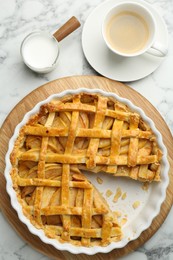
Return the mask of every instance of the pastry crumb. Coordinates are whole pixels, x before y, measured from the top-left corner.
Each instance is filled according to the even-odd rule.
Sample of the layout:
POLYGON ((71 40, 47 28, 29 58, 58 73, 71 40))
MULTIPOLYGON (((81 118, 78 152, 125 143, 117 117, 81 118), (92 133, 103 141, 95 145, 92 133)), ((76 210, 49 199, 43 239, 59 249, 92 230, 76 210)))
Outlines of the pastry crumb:
POLYGON ((113 193, 112 191, 108 189, 106 192, 106 197, 110 197, 113 193))
POLYGON ((113 212, 114 216, 116 216, 118 218, 122 216, 122 213, 119 211, 115 211, 113 212))
POLYGON ((113 199, 113 202, 116 203, 121 196, 122 194, 121 188, 119 186, 116 191, 116 193, 113 199))
POLYGON ((140 206, 140 201, 135 201, 132 206, 135 210, 136 209, 140 206))
POLYGON ((103 179, 102 179, 99 177, 97 177, 97 180, 98 184, 102 184, 103 183, 103 179))
POLYGON ((148 191, 149 187, 149 182, 146 182, 142 184, 142 188, 144 191, 148 191))
POLYGON ((121 222, 121 226, 125 225, 127 221, 127 218, 122 218, 121 222))
POLYGON ((127 196, 127 194, 128 193, 124 192, 121 198, 123 200, 125 200, 127 196))

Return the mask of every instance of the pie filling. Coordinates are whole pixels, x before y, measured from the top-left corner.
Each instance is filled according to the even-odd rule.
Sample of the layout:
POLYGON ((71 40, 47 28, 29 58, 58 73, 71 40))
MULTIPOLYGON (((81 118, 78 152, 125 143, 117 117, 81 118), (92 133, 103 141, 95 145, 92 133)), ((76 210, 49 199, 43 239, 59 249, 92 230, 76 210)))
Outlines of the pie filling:
POLYGON ((43 229, 47 237, 58 239, 61 242, 69 242, 73 244, 89 247, 96 245, 106 246, 113 241, 118 241, 122 239, 122 231, 115 215, 110 209, 107 203, 100 193, 90 182, 80 170, 86 170, 92 173, 106 172, 115 176, 122 176, 145 182, 160 181, 160 166, 162 154, 157 144, 156 137, 150 128, 143 120, 139 114, 130 110, 126 105, 114 99, 97 94, 80 93, 75 95, 68 95, 60 99, 55 99, 41 107, 39 113, 31 117, 27 123, 21 129, 11 154, 11 160, 12 168, 11 175, 16 193, 25 215, 36 228, 43 229))

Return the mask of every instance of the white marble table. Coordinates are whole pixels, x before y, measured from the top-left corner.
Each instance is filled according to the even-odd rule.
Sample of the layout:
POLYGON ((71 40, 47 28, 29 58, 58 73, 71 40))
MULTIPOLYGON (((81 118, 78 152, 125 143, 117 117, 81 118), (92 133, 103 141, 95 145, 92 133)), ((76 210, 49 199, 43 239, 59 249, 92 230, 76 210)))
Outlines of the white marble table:
MULTIPOLYGON (((44 75, 38 75, 29 70, 23 63, 20 56, 19 50, 22 39, 33 30, 40 29, 52 32, 73 15, 77 16, 83 25, 87 17, 94 8, 103 1, 99 0, 51 0, 53 1, 45 0, 0 0, 0 125, 12 108, 26 95, 44 83, 63 76, 89 74, 97 74, 90 66, 87 62, 82 51, 81 40, 82 27, 63 41, 58 67, 51 73, 44 75)), ((169 54, 159 68, 153 73, 147 77, 138 81, 129 83, 129 85, 148 99, 159 111, 164 118, 173 133, 173 75, 172 71, 173 63, 173 0, 150 0, 149 2, 156 6, 163 16, 167 26, 169 34, 169 54)), ((173 208, 167 218, 156 234, 145 244, 135 252, 122 259, 135 260, 154 259, 173 260, 173 208)), ((0 213, 0 260, 23 260, 32 259, 36 260, 48 258, 35 251, 22 240, 15 232, 8 223, 2 213, 0 213)))

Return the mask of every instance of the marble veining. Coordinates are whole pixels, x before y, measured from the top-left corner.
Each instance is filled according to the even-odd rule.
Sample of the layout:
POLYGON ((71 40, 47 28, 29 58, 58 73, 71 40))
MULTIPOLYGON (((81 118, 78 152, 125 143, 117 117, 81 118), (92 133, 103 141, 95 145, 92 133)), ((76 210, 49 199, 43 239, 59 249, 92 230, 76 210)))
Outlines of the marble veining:
MULTIPOLYGON (((51 0, 0 0, 0 99, 0 126, 10 111, 23 97, 42 84, 60 77, 75 75, 83 75, 93 74, 98 75, 87 62, 82 51, 81 40, 82 27, 87 17, 95 7, 102 2, 99 0, 51 0), (23 63, 20 54, 20 45, 24 37, 31 32, 35 30, 43 30, 52 33, 73 15, 75 15, 81 21, 81 27, 75 32, 65 39, 60 44, 60 56, 57 68, 49 74, 37 74, 29 70, 23 63)), ((169 50, 168 55, 158 69, 146 78, 133 82, 128 82, 129 85, 148 99, 159 111, 167 123, 173 134, 173 75, 172 71, 173 63, 173 22, 172 18, 173 10, 173 4, 172 0, 148 0, 148 2, 154 5, 162 16, 165 21, 169 35, 169 50)), ((121 259, 134 260, 140 259, 143 260, 155 260, 159 259, 164 260, 173 260, 173 208, 161 227, 151 239, 136 251, 121 259)), ((22 240, 15 232, 8 223, 0 211, 0 224, 1 228, 0 235, 0 260, 26 260, 30 259, 39 260, 47 260, 48 258, 42 255, 33 249, 22 240)))

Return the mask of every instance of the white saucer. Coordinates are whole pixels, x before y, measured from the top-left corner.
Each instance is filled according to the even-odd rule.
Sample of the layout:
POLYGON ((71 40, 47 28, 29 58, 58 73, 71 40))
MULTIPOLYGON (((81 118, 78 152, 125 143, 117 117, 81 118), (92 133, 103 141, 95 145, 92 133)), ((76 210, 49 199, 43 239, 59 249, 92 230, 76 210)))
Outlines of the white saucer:
MULTIPOLYGON (((143 78, 151 73, 158 68, 158 67, 165 58, 156 57, 152 55, 148 54, 144 54, 136 57, 131 58, 124 58, 117 55, 110 51, 103 40, 101 30, 102 20, 108 10, 117 3, 126 1, 124 0, 108 0, 100 5, 94 9, 87 19, 84 25, 82 35, 82 45, 84 53, 86 58, 90 64, 97 72, 106 77, 111 79, 120 81, 124 82, 137 80, 143 78)), ((168 34, 166 26, 164 21, 160 15, 153 6, 144 1, 143 0, 143 5, 149 8, 153 14, 156 20, 159 29, 156 33, 156 40, 168 47, 168 34)), ((131 0, 134 2, 139 2, 139 0, 131 0)))

